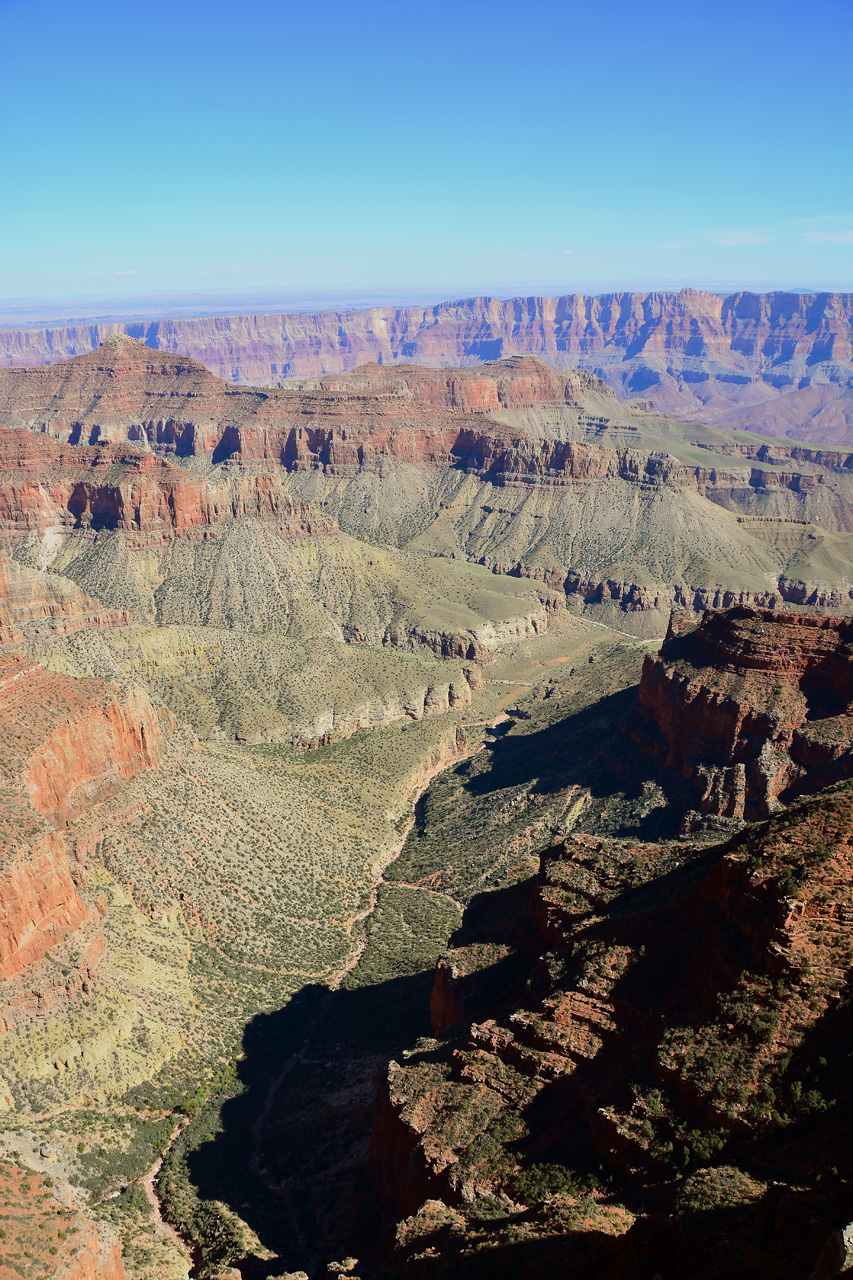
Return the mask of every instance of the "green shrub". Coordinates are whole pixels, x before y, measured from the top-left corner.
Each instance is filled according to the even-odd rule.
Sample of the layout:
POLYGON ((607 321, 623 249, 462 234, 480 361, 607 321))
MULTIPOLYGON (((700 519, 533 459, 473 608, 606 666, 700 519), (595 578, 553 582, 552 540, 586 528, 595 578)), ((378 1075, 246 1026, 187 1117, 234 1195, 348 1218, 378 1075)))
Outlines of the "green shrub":
POLYGON ((554 1163, 536 1163, 521 1172, 515 1179, 512 1185, 512 1193, 516 1199, 528 1204, 535 1204, 552 1195, 582 1196, 594 1191, 603 1189, 603 1184, 593 1175, 582 1174, 563 1165, 554 1163))

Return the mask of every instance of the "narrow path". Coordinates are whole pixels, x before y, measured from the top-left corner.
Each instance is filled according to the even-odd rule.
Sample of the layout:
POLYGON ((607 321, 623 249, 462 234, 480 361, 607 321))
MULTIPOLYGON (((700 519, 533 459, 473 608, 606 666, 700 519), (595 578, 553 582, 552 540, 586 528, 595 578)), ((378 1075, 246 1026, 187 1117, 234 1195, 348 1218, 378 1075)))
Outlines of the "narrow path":
MULTIPOLYGON (((437 776, 462 761, 471 757, 479 749, 479 745, 463 750, 454 752, 441 763, 432 768, 412 791, 408 798, 412 812, 398 842, 393 848, 373 882, 367 906, 349 919, 347 931, 352 941, 352 932, 355 924, 366 920, 376 908, 379 889, 386 871, 399 857, 415 824, 417 804, 437 776)), ((336 991, 345 977, 355 968, 364 952, 367 941, 366 931, 362 931, 361 936, 353 942, 348 955, 342 966, 331 975, 328 981, 330 991, 336 991)), ((500 713, 496 718, 472 722, 467 727, 493 727, 509 718, 505 713, 500 713)), ((393 884, 402 883, 393 880, 393 884)), ((407 886, 418 888, 425 886, 407 886)))
POLYGON ((151 1209, 151 1214, 158 1237, 167 1239, 178 1248, 187 1261, 189 1268, 193 1269, 194 1259, 190 1247, 174 1228, 163 1217, 161 1204, 154 1185, 165 1158, 175 1140, 189 1122, 189 1118, 182 1118, 176 1124, 165 1146, 146 1175, 140 1182, 151 1209))
MULTIPOLYGON (((299 1050, 293 1053, 279 1074, 270 1081, 263 1107, 252 1127, 252 1153, 249 1159, 249 1168, 267 1190, 281 1199, 287 1211, 295 1237, 303 1257, 308 1256, 308 1242, 302 1229, 292 1196, 286 1182, 277 1182, 263 1165, 263 1140, 264 1130, 279 1090, 294 1067, 302 1062, 308 1051, 314 1033, 333 993, 338 990, 345 977, 356 967, 364 952, 367 941, 367 930, 362 930, 357 938, 352 937, 356 925, 368 919, 377 906, 379 889, 386 871, 400 855, 414 826, 417 804, 437 775, 475 753, 480 748, 478 743, 467 750, 457 750, 425 774, 409 796, 412 813, 397 843, 393 846, 373 880, 367 905, 348 920, 347 927, 350 945, 346 959, 327 979, 327 994, 317 1011, 299 1050)), ((491 722, 476 722, 481 726, 491 722)))
POLYGON ((644 644, 651 644, 662 643, 666 637, 646 638, 625 632, 579 614, 580 620, 591 625, 602 628, 614 633, 644 644))
POLYGON ((430 893, 436 896, 441 896, 454 905, 461 913, 463 909, 462 905, 450 894, 444 891, 423 883, 413 883, 395 879, 386 883, 391 887, 407 888, 430 893))

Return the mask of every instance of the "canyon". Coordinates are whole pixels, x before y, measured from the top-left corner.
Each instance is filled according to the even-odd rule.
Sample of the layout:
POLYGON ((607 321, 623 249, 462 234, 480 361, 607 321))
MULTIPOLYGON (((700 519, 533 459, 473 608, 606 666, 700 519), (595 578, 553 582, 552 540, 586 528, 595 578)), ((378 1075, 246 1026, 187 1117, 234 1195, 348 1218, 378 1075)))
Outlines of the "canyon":
MULTIPOLYGON (((373 366, 287 388, 231 387, 193 360, 158 354, 128 336, 114 336, 94 352, 45 368, 0 370, 0 471, 5 477, 0 534, 20 562, 60 571, 111 610, 129 609, 136 619, 200 621, 199 605, 167 604, 170 577, 191 554, 194 579, 210 580, 236 543, 274 595, 315 593, 304 566, 319 554, 326 575, 351 574, 369 544, 374 567, 398 583, 413 571, 459 577, 439 562, 464 560, 528 585, 514 589, 552 608, 561 600, 601 622, 651 635, 663 633, 672 606, 795 605, 851 608, 852 455, 669 421, 643 405, 619 402, 598 378, 583 372, 560 373, 527 356, 455 371, 373 366), (161 566, 154 578, 140 566, 154 554, 161 566), (259 520, 257 540, 242 537, 251 519, 259 520)), ((314 624, 393 644, 429 641, 437 651, 464 652, 466 643, 451 630, 400 617, 383 605, 378 618, 341 617, 314 624)), ((258 610, 235 581, 242 610, 258 610)), ((226 570, 233 581, 250 570, 226 570)))
MULTIPOLYGON (((524 700, 487 760, 474 757, 433 782, 407 843, 385 876, 387 927, 376 921, 363 965, 317 1029, 282 1025, 269 1048, 252 1039, 242 1075, 248 1092, 225 1106, 224 1133, 205 1143, 196 1166, 203 1185, 238 1189, 218 1163, 238 1155, 240 1125, 266 1054, 297 1056, 267 1115, 261 1156, 289 1216, 280 1244, 288 1269, 306 1265, 293 1233, 301 1229, 326 1258, 354 1257, 357 1273, 435 1277, 630 1275, 804 1277, 814 1268, 825 1242, 853 1210, 847 1182, 851 1117, 845 1082, 850 1050, 850 761, 830 787, 792 800, 758 823, 726 819, 683 835, 678 823, 697 801, 692 777, 631 742, 632 725, 653 707, 661 662, 671 676, 681 718, 704 730, 706 761, 737 748, 723 698, 717 698, 719 735, 709 742, 716 679, 737 706, 746 741, 761 678, 773 668, 779 687, 769 711, 803 704, 802 677, 823 660, 824 688, 846 706, 851 662, 837 619, 733 611, 709 615, 678 644, 678 620, 661 656, 646 657, 639 683, 615 693, 611 681, 633 663, 626 650, 597 658, 596 685, 578 700, 580 669, 555 676, 551 696, 524 700), (404 895, 418 889, 458 905, 432 975, 369 955, 385 928, 414 923, 404 895), (704 701, 680 674, 690 651, 710 692, 704 701)), ((837 706, 812 706, 810 724, 840 737, 837 706)))
POLYGON ((374 1157, 403 1225, 397 1231, 398 1275, 476 1275, 487 1257, 499 1274, 626 1276, 657 1267, 677 1276, 806 1276, 832 1229, 832 1213, 849 1214, 849 1197, 824 1169, 846 1166, 850 1119, 842 1081, 849 1004, 843 988, 849 964, 849 909, 840 905, 849 876, 850 788, 846 786, 797 805, 761 830, 701 852, 572 836, 543 852, 539 872, 517 897, 516 944, 523 958, 513 986, 498 977, 512 974, 496 943, 513 935, 483 900, 469 906, 455 946, 439 964, 433 998, 433 1039, 422 1040, 387 1070, 373 1140, 374 1157), (838 1130, 826 1133, 823 1095, 839 1098, 838 1130))
MULTIPOLYGON (((75 1221, 54 1245, 70 1279, 167 1280, 325 1276, 613 1275, 806 1277, 830 1237, 850 1222, 849 1157, 850 786, 853 775, 853 456, 838 448, 664 417, 651 398, 620 400, 599 374, 500 350, 456 368, 379 361, 260 388, 219 378, 200 361, 118 334, 70 360, 0 370, 0 901, 0 1175, 38 1190, 19 1231, 53 1240, 54 1197, 75 1221)), ((795 312, 759 309, 755 342, 772 351, 764 322, 802 328, 789 359, 843 359, 843 299, 795 312)), ((735 323, 720 299, 705 332, 735 323)))
POLYGON ((659 411, 674 417, 770 435, 842 445, 851 443, 851 295, 740 292, 724 296, 685 288, 679 293, 612 293, 599 296, 525 297, 504 301, 487 297, 450 301, 430 307, 375 307, 363 311, 229 316, 0 331, 0 366, 11 368, 55 363, 93 350, 115 333, 126 333, 156 350, 193 357, 230 382, 263 384, 345 371, 371 361, 387 366, 403 362, 431 366, 472 366, 517 355, 534 355, 557 369, 584 368, 603 378, 622 396, 650 398, 659 411))

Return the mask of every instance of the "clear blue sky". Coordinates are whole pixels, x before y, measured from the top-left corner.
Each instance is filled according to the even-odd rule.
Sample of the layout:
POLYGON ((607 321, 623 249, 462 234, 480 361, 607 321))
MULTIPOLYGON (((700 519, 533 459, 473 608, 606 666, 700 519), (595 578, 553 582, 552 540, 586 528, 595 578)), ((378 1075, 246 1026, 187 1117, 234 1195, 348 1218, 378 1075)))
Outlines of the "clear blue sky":
POLYGON ((46 298, 216 291, 370 289, 522 292, 641 287, 853 287, 852 0, 649 0, 641 5, 624 0, 422 3, 266 0, 153 0, 135 5, 116 0, 0 0, 0 296, 46 298))

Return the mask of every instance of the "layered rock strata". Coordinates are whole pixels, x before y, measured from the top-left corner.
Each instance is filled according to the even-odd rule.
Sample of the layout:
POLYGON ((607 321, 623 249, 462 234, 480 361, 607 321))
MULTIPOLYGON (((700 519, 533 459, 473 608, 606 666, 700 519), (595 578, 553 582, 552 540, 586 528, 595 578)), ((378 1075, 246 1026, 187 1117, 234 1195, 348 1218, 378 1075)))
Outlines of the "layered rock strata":
POLYGON ((99 909, 84 901, 85 875, 62 831, 100 801, 117 793, 132 774, 157 765, 162 755, 164 731, 171 723, 170 714, 156 711, 145 693, 93 680, 76 681, 50 672, 17 654, 0 655, 0 796, 0 976, 7 981, 0 1021, 8 1026, 10 1011, 38 1010, 78 990, 88 991, 103 948, 99 909), (27 974, 71 935, 77 935, 78 963, 72 968, 57 956, 59 967, 34 1001, 26 987, 27 974))
POLYGON ((126 610, 108 610, 69 580, 57 574, 48 575, 19 564, 0 553, 0 645, 13 645, 70 635, 83 630, 99 631, 128 624, 129 616, 126 610))
POLYGON ((737 608, 721 613, 707 612, 697 627, 690 616, 675 613, 660 653, 646 656, 637 702, 637 713, 627 730, 644 750, 697 784, 702 814, 749 821, 764 818, 802 791, 813 791, 853 774, 853 629, 849 619, 737 608))
MULTIPOLYGON (((117 337, 93 353, 53 367, 5 371, 0 382, 0 451, 0 533, 9 543, 43 540, 28 562, 70 570, 68 551, 56 562, 61 537, 117 532, 139 535, 149 545, 178 537, 200 539, 251 516, 287 538, 348 536, 482 564, 493 572, 537 580, 593 610, 648 616, 652 635, 675 602, 695 608, 794 603, 848 610, 853 602, 853 466, 849 455, 785 445, 739 444, 714 432, 696 440, 666 435, 660 419, 637 408, 622 410, 600 382, 588 374, 555 372, 528 356, 450 372, 407 366, 369 366, 288 389, 230 387, 191 359, 160 355, 128 337, 117 337)), ((79 543, 89 581, 92 559, 113 554, 79 543)))
POLYGON ((673 1275, 720 1278, 738 1273, 795 1280, 812 1266, 829 1231, 849 1220, 850 1192, 831 1179, 849 1163, 850 1114, 842 1065, 849 1050, 849 1009, 843 993, 850 966, 853 919, 847 903, 852 874, 850 839, 853 793, 844 783, 711 851, 573 837, 545 851, 536 881, 517 892, 515 949, 528 956, 526 974, 508 986, 501 979, 506 948, 489 923, 489 894, 468 907, 457 947, 439 963, 432 1003, 435 1038, 409 1050, 382 1082, 373 1158, 400 1223, 394 1260, 400 1274, 429 1277, 439 1247, 445 1276, 473 1277, 490 1260, 509 1274, 626 1277, 670 1267, 673 1275), (803 1203, 794 1214, 791 1182, 803 1203), (827 1130, 826 1107, 839 1109, 827 1130), (534 931, 524 934, 525 910, 534 931))
POLYGON ((0 428, 0 473, 5 478, 0 501, 0 529, 8 541, 32 533, 59 533, 69 530, 133 530, 165 535, 203 528, 253 514, 278 521, 283 530, 297 534, 323 531, 331 523, 317 510, 309 513, 303 504, 287 496, 271 476, 198 477, 153 454, 132 447, 111 444, 78 448, 35 437, 26 430, 0 428))
POLYGON ((194 359, 156 354, 135 339, 117 335, 93 352, 57 366, 0 370, 0 423, 24 426, 72 444, 137 441, 167 453, 207 455, 218 461, 237 453, 242 457, 286 461, 293 428, 326 423, 340 432, 357 423, 359 430, 411 428, 413 417, 445 414, 456 422, 459 415, 526 408, 541 404, 565 404, 579 409, 584 392, 605 390, 598 379, 586 373, 557 373, 533 358, 499 362, 480 371, 457 369, 451 373, 408 367, 386 370, 374 365, 342 379, 322 379, 291 387, 254 389, 230 386, 194 359))
POLYGON ((849 442, 851 415, 851 296, 847 294, 735 293, 725 297, 685 288, 679 293, 625 293, 518 298, 505 301, 484 297, 442 303, 432 307, 376 308, 347 313, 253 315, 0 332, 0 363, 9 367, 54 363, 91 350, 115 333, 128 334, 165 353, 187 353, 230 381, 265 384, 282 378, 340 372, 370 361, 447 366, 471 365, 515 355, 536 355, 559 369, 583 366, 603 375, 623 394, 650 396, 664 412, 781 435, 849 442))

